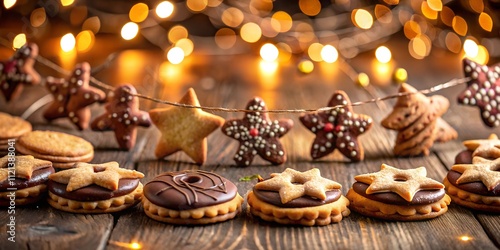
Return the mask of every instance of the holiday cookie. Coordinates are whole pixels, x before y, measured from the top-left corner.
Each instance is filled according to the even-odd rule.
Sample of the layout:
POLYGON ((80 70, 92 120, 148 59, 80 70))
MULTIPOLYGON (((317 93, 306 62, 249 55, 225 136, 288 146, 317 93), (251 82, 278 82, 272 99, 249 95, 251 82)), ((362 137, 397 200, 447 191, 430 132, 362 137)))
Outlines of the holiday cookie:
POLYGON ((0 206, 6 206, 25 205, 34 203, 45 197, 47 189, 47 183, 50 174, 54 173, 54 169, 50 161, 36 159, 32 156, 5 156, 0 159, 0 206))
POLYGON ((104 100, 105 94, 100 90, 89 86, 90 72, 90 65, 85 62, 77 65, 69 79, 47 77, 46 83, 46 87, 54 97, 54 100, 44 113, 44 118, 50 121, 61 118, 69 118, 71 122, 75 124, 79 130, 87 129, 91 114, 88 106, 96 102, 104 100))
POLYGON ((7 102, 18 97, 21 94, 24 84, 28 84, 33 85, 37 84, 41 81, 41 77, 33 68, 36 58, 38 55, 38 46, 33 43, 28 43, 16 51, 12 58, 4 62, 0 62, 0 88, 7 102))
POLYGON ((155 220, 173 224, 190 225, 214 223, 228 220, 233 218, 240 212, 243 199, 238 193, 235 185, 230 181, 215 173, 198 170, 187 170, 183 171, 162 173, 144 186, 143 208, 147 216, 155 220))
POLYGON ((397 137, 394 148, 394 154, 397 156, 406 156, 429 155, 430 149, 435 142, 443 142, 454 139, 458 136, 457 132, 443 120, 440 118, 447 110, 449 106, 449 102, 444 96, 435 95, 431 97, 427 97, 408 84, 403 83, 399 91, 400 95, 392 111, 381 123, 384 128, 398 131, 397 137))
POLYGON ((55 168, 70 168, 77 162, 88 162, 92 160, 94 155, 93 146, 87 141, 79 137, 59 132, 51 131, 33 131, 20 136, 16 143, 16 148, 21 154, 32 155, 36 158, 51 161, 55 168))
POLYGON ((143 187, 139 180, 145 176, 138 171, 120 168, 118 162, 106 162, 108 163, 97 164, 77 163, 75 168, 61 171, 51 175, 48 184, 49 196, 48 201, 51 206, 57 209, 68 212, 77 213, 104 213, 117 212, 126 209, 135 205, 141 200, 143 187))
POLYGON ((465 77, 469 78, 466 89, 458 95, 458 103, 471 106, 477 106, 480 110, 480 115, 485 125, 492 127, 496 127, 500 125, 500 63, 491 66, 481 65, 466 58, 463 61, 463 68, 465 77))
POLYGON ((350 209, 366 216, 387 220, 408 221, 424 220, 434 218, 443 214, 447 211, 450 203, 450 197, 445 194, 444 185, 430 178, 426 177, 426 167, 421 167, 414 169, 398 169, 382 163, 380 172, 359 175, 354 177, 356 181, 351 187, 346 196, 350 202, 350 209))
POLYGON ((319 169, 315 168, 304 172, 301 172, 288 168, 284 172, 271 174, 271 178, 257 183, 252 190, 248 194, 247 199, 251 214, 264 220, 274 222, 281 224, 291 224, 308 226, 323 225, 340 222, 344 216, 348 216, 351 212, 348 208, 349 202, 342 194, 340 189, 341 185, 334 181, 321 177, 319 169))
POLYGON ((115 134, 116 141, 118 142, 120 148, 123 149, 128 150, 134 147, 136 140, 137 130, 137 126, 149 127, 151 125, 151 121, 147 112, 139 110, 139 99, 135 96, 137 92, 135 88, 131 85, 123 85, 115 89, 106 106, 106 113, 96 118, 91 125, 92 130, 102 131, 113 130, 115 134))
POLYGON ((317 159, 325 156, 331 153, 337 148, 341 153, 352 161, 359 161, 364 159, 364 151, 362 146, 357 137, 372 127, 372 118, 366 115, 354 113, 352 107, 350 99, 345 92, 339 90, 333 94, 327 106, 334 108, 330 110, 323 110, 302 115, 300 119, 303 125, 316 135, 315 139, 312 145, 310 154, 313 159, 317 159))
POLYGON ((256 154, 260 156, 265 160, 277 165, 286 162, 286 153, 279 139, 287 133, 293 126, 293 121, 289 119, 276 120, 272 121, 266 111, 266 106, 262 98, 256 97, 247 104, 246 109, 252 112, 246 112, 242 119, 237 119, 227 120, 224 124, 221 129, 224 134, 238 141, 239 141, 239 148, 233 158, 238 166, 250 166, 256 154))
MULTIPOLYGON (((158 142, 155 152, 156 157, 160 159, 179 151, 183 151, 194 161, 198 164, 202 164, 206 161, 207 155, 207 136, 209 135, 223 124, 224 119, 218 116, 206 112, 198 108, 188 108, 172 106, 167 108, 161 108, 150 110, 149 113, 152 121, 161 132, 161 136, 158 142)), ((191 87, 179 102, 181 104, 196 106, 200 105, 194 90, 191 87)))
POLYGON ((32 127, 30 123, 19 117, 13 116, 6 113, 0 112, 0 156, 7 154, 7 150, 9 147, 9 140, 14 140, 22 135, 31 131, 32 127))
POLYGON ((466 148, 466 149, 458 153, 455 159, 455 164, 471 164, 473 157, 478 156, 491 160, 496 160, 494 159, 500 158, 500 140, 496 134, 492 134, 486 139, 481 139, 467 140, 462 143, 466 148))
POLYGON ((446 188, 447 193, 455 204, 469 208, 482 211, 500 213, 500 158, 493 160, 486 159, 476 155, 473 159, 471 164, 455 164, 448 173, 443 182, 446 188))

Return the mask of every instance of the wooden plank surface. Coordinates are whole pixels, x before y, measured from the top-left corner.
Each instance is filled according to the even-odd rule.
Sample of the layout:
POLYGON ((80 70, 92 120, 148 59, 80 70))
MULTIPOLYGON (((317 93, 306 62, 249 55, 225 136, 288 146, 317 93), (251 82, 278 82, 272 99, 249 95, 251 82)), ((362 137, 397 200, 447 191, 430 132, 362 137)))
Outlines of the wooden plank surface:
MULTIPOLYGON (((339 223, 321 227, 283 226, 265 222, 250 215, 244 203, 242 213, 233 220, 208 226, 174 226, 154 221, 145 216, 141 206, 113 215, 76 215, 57 211, 44 204, 37 207, 17 208, 19 233, 15 247, 22 249, 59 249, 77 245, 95 249, 125 249, 136 241, 145 249, 334 249, 492 249, 500 247, 500 216, 474 212, 452 204, 446 214, 433 220, 418 222, 388 222, 369 218, 353 213, 339 223), (469 237, 467 241, 461 240, 463 236, 469 237)), ((115 150, 114 134, 75 130, 69 123, 62 121, 48 124, 41 116, 43 109, 36 112, 28 120, 34 124, 35 129, 50 129, 78 135, 92 142, 96 148, 95 163, 117 160, 123 167, 132 168, 145 173, 144 184, 161 172, 187 169, 201 169, 218 173, 235 182, 241 195, 245 196, 256 182, 238 182, 239 177, 256 174, 264 176, 281 171, 288 167, 303 171, 319 167, 323 176, 341 183, 344 195, 358 174, 378 171, 382 162, 400 168, 426 167, 431 178, 441 181, 452 164, 453 158, 461 149, 461 140, 486 137, 490 133, 500 133, 499 129, 488 129, 481 124, 477 110, 457 105, 454 98, 461 90, 461 86, 438 93, 450 99, 451 108, 443 118, 458 130, 459 138, 455 141, 435 146, 430 157, 395 158, 392 153, 396 132, 381 128, 380 121, 391 111, 394 100, 355 107, 356 112, 371 115, 375 121, 372 129, 360 137, 365 149, 365 162, 349 163, 338 152, 315 162, 310 159, 309 152, 314 135, 301 125, 296 114, 272 114, 271 119, 292 118, 296 126, 281 140, 288 154, 288 161, 280 166, 271 166, 257 157, 252 166, 244 168, 235 167, 232 158, 238 144, 218 130, 208 137, 209 147, 207 164, 200 166, 195 164, 183 153, 177 153, 162 160, 155 159, 154 150, 159 134, 156 128, 140 129, 136 147, 131 152, 115 150)), ((350 62, 355 69, 366 72, 371 76, 373 85, 369 91, 354 85, 348 76, 343 73, 336 64, 320 64, 312 74, 304 75, 298 73, 293 63, 279 67, 276 75, 267 76, 258 70, 259 63, 253 55, 239 55, 230 60, 215 56, 209 62, 198 62, 189 70, 183 71, 182 77, 159 85, 154 83, 160 56, 144 52, 151 59, 143 70, 128 78, 141 92, 177 102, 189 87, 194 87, 202 105, 244 108, 248 100, 255 96, 261 96, 270 108, 318 108, 326 105, 333 91, 341 89, 347 92, 353 102, 397 93, 397 85, 386 84, 387 76, 379 72, 370 54, 363 54, 350 62), (154 69, 152 73, 145 68, 154 69)), ((405 54, 405 42, 391 44, 402 51, 394 56, 399 66, 407 68, 410 76, 409 83, 421 89, 461 76, 460 58, 456 55, 438 53, 425 60, 414 60, 405 54), (448 65, 441 65, 436 58, 448 61, 448 65)), ((22 100, 7 104, 0 100, 0 111, 19 115, 33 102, 47 93, 42 87, 32 87, 27 89, 22 100)), ((121 84, 123 77, 112 77, 121 70, 116 60, 109 68, 103 69, 96 75, 113 84, 121 84)), ((241 113, 214 113, 226 119, 242 117, 241 113)), ((142 109, 165 106, 141 100, 142 109)), ((103 113, 102 106, 93 105, 93 117, 103 113)), ((4 236, 0 241, 0 249, 9 246, 4 236)), ((6 213, 0 213, 0 221, 7 221, 6 213)), ((6 228, 2 222, 2 232, 6 228)))

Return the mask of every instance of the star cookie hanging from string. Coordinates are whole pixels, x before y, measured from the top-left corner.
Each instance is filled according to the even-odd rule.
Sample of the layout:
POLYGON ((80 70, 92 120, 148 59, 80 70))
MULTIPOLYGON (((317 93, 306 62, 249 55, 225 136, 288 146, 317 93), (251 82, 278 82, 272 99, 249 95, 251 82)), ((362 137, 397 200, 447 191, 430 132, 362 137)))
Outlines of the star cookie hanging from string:
POLYGON ((33 43, 28 43, 16 51, 12 58, 7 61, 0 62, 0 88, 7 102, 15 99, 20 95, 25 84, 35 85, 40 83, 41 79, 40 75, 33 68, 35 61, 35 59, 38 55, 38 46, 33 43))
POLYGON ((445 97, 438 95, 427 97, 408 84, 403 83, 400 88, 400 94, 392 111, 387 117, 382 120, 381 125, 386 128, 398 131, 393 153, 398 156, 406 156, 429 155, 430 149, 435 142, 443 142, 454 139, 459 135, 453 128, 440 118, 447 110, 449 106, 449 101, 445 97))
POLYGON ((252 111, 246 113, 242 119, 237 119, 227 120, 224 124, 221 129, 224 134, 240 142, 238 151, 233 158, 238 166, 250 166, 256 154, 260 156, 265 160, 277 165, 284 163, 286 160, 286 153, 279 139, 287 133, 293 126, 293 121, 289 119, 276 120, 271 121, 267 112, 261 112, 266 110, 266 106, 264 102, 261 98, 257 97, 247 103, 246 109, 252 111))
POLYGON ((104 101, 105 95, 101 90, 89 86, 90 72, 90 65, 84 61, 83 63, 76 65, 72 74, 68 79, 48 77, 46 81, 46 86, 54 97, 54 101, 52 103, 44 113, 45 118, 50 121, 60 118, 66 117, 81 130, 87 129, 91 115, 90 110, 88 106, 96 102, 104 101))
POLYGON ((137 126, 148 127, 152 124, 148 113, 144 111, 139 110, 139 99, 134 95, 138 93, 132 85, 124 85, 116 88, 105 107, 106 113, 96 118, 91 124, 91 129, 99 131, 104 131, 113 130, 115 134, 115 137, 121 149, 129 150, 135 146, 137 131, 137 126))
POLYGON ((480 114, 484 124, 490 127, 496 127, 500 125, 500 63, 489 67, 485 65, 481 65, 468 59, 463 59, 463 66, 465 77, 469 77, 470 79, 467 83, 467 88, 458 95, 458 103, 471 106, 477 106, 480 110, 481 114, 480 114))
POLYGON ((364 151, 362 146, 357 137, 365 132, 372 127, 372 118, 366 115, 354 113, 352 107, 350 99, 345 92, 339 90, 333 94, 328 104, 328 107, 336 107, 330 110, 323 110, 302 115, 300 119, 303 125, 316 135, 310 151, 311 157, 315 159, 323 157, 331 153, 337 148, 341 153, 352 161, 359 161, 364 159, 364 151))
MULTIPOLYGON (((206 161, 207 155, 207 136, 217 129, 224 123, 224 119, 218 116, 206 112, 198 108, 187 108, 172 106, 173 107, 155 109, 148 111, 152 121, 160 131, 161 135, 155 151, 156 158, 163 158, 179 151, 184 151, 192 160, 201 165, 206 161)), ((178 103, 189 105, 198 106, 200 105, 194 90, 191 87, 178 103)))

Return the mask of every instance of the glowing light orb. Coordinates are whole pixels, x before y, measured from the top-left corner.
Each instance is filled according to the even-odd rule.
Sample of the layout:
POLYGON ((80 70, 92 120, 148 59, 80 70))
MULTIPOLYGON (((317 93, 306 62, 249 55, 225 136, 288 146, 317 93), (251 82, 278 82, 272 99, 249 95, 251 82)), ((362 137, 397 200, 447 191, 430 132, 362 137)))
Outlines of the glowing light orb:
POLYGON ((472 58, 476 57, 478 55, 479 49, 479 48, 476 42, 470 39, 468 39, 464 42, 463 47, 464 51, 467 57, 472 58))
POLYGON ((16 35, 14 39, 13 40, 13 48, 18 49, 22 47, 22 46, 26 44, 26 35, 23 33, 19 33, 21 34, 16 35))
POLYGON ((403 68, 399 68, 395 70, 394 75, 394 81, 397 83, 402 83, 406 82, 408 78, 408 74, 406 70, 403 68))
POLYGON ((328 63, 333 63, 338 60, 338 56, 339 56, 337 49, 334 46, 330 45, 325 45, 321 50, 321 56, 323 60, 324 61, 328 63))
POLYGON ((391 52, 388 48, 384 46, 381 46, 377 48, 375 52, 375 55, 378 61, 382 63, 387 63, 391 60, 392 56, 391 52))
POLYGON ((172 14, 174 10, 174 6, 171 2, 167 1, 163 1, 157 5, 156 10, 155 10, 158 17, 162 18, 166 18, 172 15, 172 14))
POLYGON ((68 52, 74 49, 76 44, 76 40, 73 34, 69 33, 68 33, 61 38, 60 43, 61 48, 64 52, 68 52))
POLYGON ((263 60, 270 62, 274 61, 278 58, 279 54, 279 50, 278 49, 275 45, 268 43, 267 43, 263 45, 260 50, 260 54, 263 60))
POLYGON ((173 47, 168 51, 167 56, 168 61, 173 64, 179 64, 183 61, 185 56, 184 51, 182 48, 178 47, 173 47))
POLYGON ((126 40, 130 40, 136 37, 138 33, 139 29, 139 27, 136 23, 132 22, 128 22, 123 26, 121 30, 121 34, 122 38, 126 40))
POLYGON ((307 74, 311 73, 314 69, 314 65, 312 61, 308 60, 303 60, 299 62, 298 67, 299 71, 302 73, 307 74))

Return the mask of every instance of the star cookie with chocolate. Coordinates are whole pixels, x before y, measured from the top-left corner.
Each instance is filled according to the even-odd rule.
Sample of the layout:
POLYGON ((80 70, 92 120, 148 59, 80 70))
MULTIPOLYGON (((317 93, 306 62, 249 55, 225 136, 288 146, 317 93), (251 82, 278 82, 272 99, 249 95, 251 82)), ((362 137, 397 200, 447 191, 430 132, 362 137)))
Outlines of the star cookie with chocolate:
POLYGON ((144 190, 143 208, 147 216, 155 220, 172 224, 189 225, 207 224, 225 221, 234 218, 241 210, 243 199, 238 193, 236 186, 232 182, 217 174, 210 172, 199 170, 185 170, 174 172, 166 172, 159 175, 145 185, 144 190))
POLYGON ((286 160, 286 153, 279 139, 287 133, 293 126, 293 121, 289 119, 276 120, 272 121, 266 111, 266 106, 264 101, 260 98, 256 97, 247 104, 246 109, 251 111, 244 114, 243 119, 232 119, 225 122, 221 129, 223 133, 239 142, 239 147, 233 158, 238 166, 249 166, 252 162, 255 156, 258 155, 263 159, 270 162, 275 165, 283 164, 286 160))
POLYGON ((16 51, 12 58, 4 62, 0 62, 0 88, 7 102, 14 99, 18 98, 22 91, 23 85, 27 84, 32 85, 40 84, 41 79, 40 75, 33 68, 36 58, 38 55, 38 46, 33 43, 27 43, 16 51))
POLYGON ((443 181, 447 192, 453 202, 461 206, 481 211, 489 212, 500 213, 500 158, 493 160, 489 160, 479 156, 474 156, 471 164, 454 164, 443 181))
POLYGON ((91 214, 98 213, 108 213, 121 211, 137 204, 141 199, 143 187, 139 180, 145 176, 138 171, 120 168, 118 162, 108 162, 100 164, 77 163, 75 168, 61 171, 51 175, 48 184, 49 196, 48 201, 51 206, 55 208, 66 212, 91 214))
POLYGON ((476 139, 463 141, 463 145, 467 148, 460 152, 459 152, 455 158, 455 164, 471 164, 473 157, 478 156, 486 159, 493 160, 500 158, 500 140, 496 134, 492 134, 486 139, 476 139))
POLYGON ((34 158, 35 157, 27 155, 25 156, 5 156, 0 159, 0 206, 25 205, 34 203, 45 197, 47 189, 47 183, 49 179, 49 175, 55 172, 51 162, 34 158))
POLYGON ((275 222, 281 224, 288 224, 310 226, 321 226, 339 222, 346 216, 350 214, 348 207, 349 203, 348 199, 341 194, 341 185, 335 181, 322 177, 319 169, 316 168, 303 172, 298 171, 288 168, 281 173, 273 173, 269 179, 257 183, 252 190, 248 193, 247 200, 250 207, 250 211, 253 215, 266 221, 275 222))
POLYGON ((356 181, 349 190, 346 196, 351 202, 349 208, 363 215, 385 220, 410 221, 424 220, 434 218, 447 212, 450 201, 450 197, 445 192, 443 184, 430 178, 426 177, 427 173, 425 167, 421 167, 413 169, 398 169, 382 163, 380 172, 371 173, 355 176, 356 181))
POLYGON ((116 140, 118 143, 120 148, 123 149, 128 150, 134 147, 136 141, 137 131, 137 126, 148 127, 152 124, 148 113, 144 111, 139 110, 139 99, 134 95, 138 93, 132 85, 123 85, 115 89, 106 106, 106 113, 96 118, 91 124, 92 130, 103 131, 114 130, 116 140))
POLYGON ((357 137, 365 132, 372 127, 372 118, 366 115, 354 113, 350 100, 345 92, 339 90, 333 94, 327 106, 334 108, 330 110, 325 110, 309 113, 301 116, 300 119, 303 125, 316 135, 315 139, 312 145, 310 154, 313 159, 317 159, 325 156, 331 153, 336 149, 352 161, 360 161, 364 159, 364 151, 362 146, 357 137))

